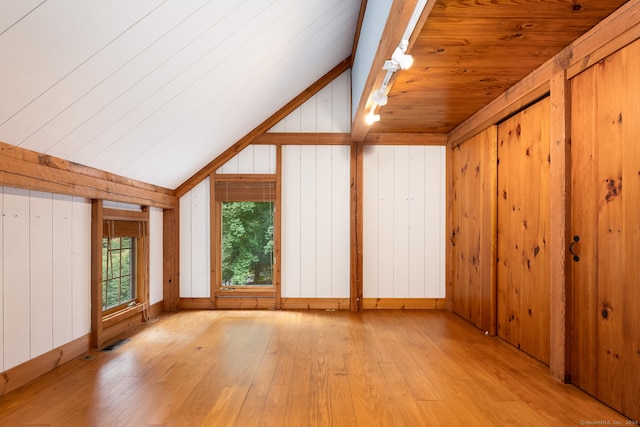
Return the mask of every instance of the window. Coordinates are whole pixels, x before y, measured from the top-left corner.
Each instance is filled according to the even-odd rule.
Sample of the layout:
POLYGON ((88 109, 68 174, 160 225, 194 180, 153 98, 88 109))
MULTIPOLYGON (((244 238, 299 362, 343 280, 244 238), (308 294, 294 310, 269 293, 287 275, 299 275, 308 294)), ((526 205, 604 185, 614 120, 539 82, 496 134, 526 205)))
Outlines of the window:
POLYGON ((102 200, 92 200, 92 285, 91 292, 92 308, 91 312, 92 332, 92 346, 98 347, 108 340, 113 338, 120 333, 139 324, 144 320, 149 301, 149 288, 148 284, 149 270, 149 240, 147 231, 149 218, 147 207, 133 206, 123 209, 104 207, 102 200))
POLYGON ((222 287, 228 287, 254 285, 273 285, 273 270, 274 228, 273 218, 274 202, 244 202, 222 202, 222 287))
POLYGON ((103 237, 102 270, 102 308, 103 312, 111 310, 120 306, 127 305, 135 302, 137 296, 136 275, 136 238, 132 236, 125 237, 103 237))
POLYGON ((215 187, 217 218, 219 255, 217 259, 219 272, 217 278, 218 289, 225 292, 235 289, 274 287, 274 244, 275 176, 262 176, 258 178, 249 176, 226 176, 216 181, 215 187))

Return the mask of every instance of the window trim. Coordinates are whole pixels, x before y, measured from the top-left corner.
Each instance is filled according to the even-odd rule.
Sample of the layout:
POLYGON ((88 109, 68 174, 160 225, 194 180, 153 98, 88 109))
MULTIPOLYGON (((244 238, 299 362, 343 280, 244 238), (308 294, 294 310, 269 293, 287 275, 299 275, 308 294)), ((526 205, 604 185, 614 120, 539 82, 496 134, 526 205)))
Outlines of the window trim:
POLYGON ((91 314, 92 346, 98 347, 117 334, 142 323, 144 309, 149 306, 149 237, 148 228, 149 214, 148 207, 143 206, 141 211, 133 211, 107 208, 103 206, 102 200, 92 200, 92 227, 91 240, 92 253, 91 314), (118 234, 137 229, 136 246, 136 280, 137 294, 133 304, 129 303, 103 311, 102 306, 102 238, 108 236, 107 221, 117 224, 113 229, 118 230, 118 234), (139 315, 139 320, 132 319, 135 315, 139 315))
POLYGON ((278 308, 280 299, 279 282, 279 233, 280 221, 278 220, 280 208, 278 186, 278 174, 215 174, 211 175, 211 200, 213 204, 211 211, 211 253, 213 269, 211 279, 213 300, 222 297, 273 297, 278 308), (222 200, 227 201, 270 201, 274 203, 274 244, 272 285, 248 285, 230 288, 222 286, 222 200), (220 191, 224 186, 224 191, 228 192, 228 186, 234 183, 242 185, 249 191, 239 191, 250 197, 239 200, 235 197, 221 197, 220 191), (261 185, 269 184, 269 189, 263 192, 255 190, 261 185), (262 198, 264 194, 268 195, 269 200, 262 198))

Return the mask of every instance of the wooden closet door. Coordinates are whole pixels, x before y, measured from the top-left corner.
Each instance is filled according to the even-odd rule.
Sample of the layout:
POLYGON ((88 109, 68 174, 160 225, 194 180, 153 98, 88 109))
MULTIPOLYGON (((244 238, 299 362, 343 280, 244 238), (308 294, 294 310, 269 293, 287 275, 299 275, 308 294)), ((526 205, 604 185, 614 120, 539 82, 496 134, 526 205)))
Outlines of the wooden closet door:
POLYGON ((498 128, 498 181, 497 308, 498 336, 544 363, 549 364, 550 350, 549 269, 549 211, 550 207, 549 188, 549 98, 545 98, 500 124, 498 128))
POLYGON ((633 419, 640 419, 640 119, 640 45, 637 41, 572 79, 572 145, 571 149, 572 201, 572 251, 576 256, 572 262, 572 296, 573 354, 572 381, 579 387, 633 419))
POLYGON ((454 312, 490 334, 495 336, 495 214, 496 192, 496 127, 493 126, 456 147, 451 151, 451 194, 449 198, 451 219, 451 230, 449 230, 449 242, 451 252, 449 294, 454 312))

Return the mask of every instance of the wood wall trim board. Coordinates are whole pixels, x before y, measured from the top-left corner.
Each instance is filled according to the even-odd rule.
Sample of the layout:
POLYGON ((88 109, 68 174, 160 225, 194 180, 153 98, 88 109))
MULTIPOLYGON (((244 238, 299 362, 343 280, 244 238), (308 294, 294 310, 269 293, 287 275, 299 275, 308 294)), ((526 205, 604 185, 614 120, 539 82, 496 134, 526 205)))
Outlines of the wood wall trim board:
POLYGON ((178 309, 212 309, 216 308, 214 305, 214 301, 210 298, 179 298, 178 305, 178 309))
POLYGON ((4 185, 14 187, 96 199, 101 199, 166 208, 178 207, 178 200, 173 194, 172 190, 140 182, 102 171, 71 163, 64 160, 37 153, 0 142, 0 185, 4 185))
POLYGON ((447 133, 368 133, 364 141, 365 145, 398 145, 437 146, 446 146, 448 141, 447 133))
POLYGON ((264 310, 268 309, 272 310, 275 309, 276 303, 275 296, 269 297, 218 297, 216 300, 216 309, 242 309, 240 310, 260 309, 264 310))
POLYGON ((566 71, 561 71, 554 76, 551 81, 550 120, 550 180, 553 184, 554 191, 550 192, 550 244, 549 249, 550 255, 550 371, 552 376, 562 382, 567 382, 570 374, 571 348, 569 333, 571 326, 568 322, 571 318, 569 311, 571 307, 570 298, 571 269, 567 262, 566 251, 569 233, 571 229, 570 212, 570 178, 571 103, 570 82, 566 71))
POLYGON ((471 117, 448 133, 448 143, 452 148, 489 126, 498 122, 528 105, 549 92, 550 81, 557 72, 567 70, 569 79, 640 37, 640 25, 637 20, 640 13, 640 0, 631 0, 599 23, 595 27, 572 43, 552 58, 539 67, 471 117))
POLYGON ((273 133, 265 133, 256 138, 253 144, 280 145, 350 145, 350 134, 346 133, 273 133))
POLYGON ((364 298, 363 305, 363 309, 446 309, 446 298, 364 298))
POLYGON ((152 319, 157 317, 161 315, 164 311, 164 301, 160 301, 154 304, 153 304, 149 307, 148 314, 148 319, 152 319))
POLYGON ((140 211, 131 211, 116 209, 107 208, 103 208, 103 220, 112 221, 138 221, 149 222, 149 214, 148 210, 140 211))
POLYGON ((446 205, 445 232, 446 245, 445 254, 445 282, 446 310, 453 312, 453 301, 452 296, 454 280, 454 275, 451 267, 453 264, 453 256, 454 256, 452 243, 453 235, 453 222, 452 220, 454 211, 453 196, 453 149, 447 147, 446 152, 446 197, 445 195, 446 205))
POLYGON ((163 209, 163 307, 164 311, 171 312, 177 311, 179 306, 179 258, 180 254, 179 237, 179 209, 163 209))
POLYGON ((276 198, 275 205, 276 213, 274 216, 274 236, 275 240, 274 245, 274 261, 275 263, 273 277, 273 281, 276 291, 275 295, 276 301, 276 309, 281 309, 281 280, 282 274, 281 269, 282 261, 281 257, 282 251, 282 146, 278 145, 276 148, 276 198))
POLYGON ((353 58, 355 58, 356 52, 360 37, 362 26, 367 5, 367 0, 361 0, 359 12, 354 39, 352 47, 351 56, 352 61, 351 66, 353 65, 353 58))
POLYGON ((362 196, 363 186, 364 144, 361 142, 352 142, 350 152, 350 239, 351 243, 350 252, 350 311, 358 312, 362 311, 363 289, 363 208, 363 200, 362 196))
POLYGON ((298 95, 278 111, 271 116, 230 147, 195 174, 188 179, 175 190, 176 197, 180 197, 188 192, 205 178, 220 167, 271 128, 323 88, 351 67, 351 58, 349 57, 341 62, 317 81, 298 95))
MULTIPOLYGON (((216 189, 215 183, 218 175, 214 170, 209 176, 210 187, 209 185, 209 201, 210 205, 209 214, 209 237, 210 259, 210 285, 211 305, 215 308, 216 300, 216 290, 221 282, 222 268, 222 239, 217 237, 222 235, 222 221, 218 214, 221 212, 221 201, 217 200, 216 189)), ((241 177, 244 175, 232 175, 241 177)))
POLYGON ((91 335, 87 334, 70 342, 15 367, 11 368, 0 374, 0 397, 49 372, 67 362, 90 350, 91 335))
POLYGON ((640 13, 640 0, 630 0, 613 13, 599 23, 591 30, 565 49, 565 56, 569 59, 568 64, 563 68, 567 70, 567 78, 570 79, 582 71, 636 40, 640 37, 640 24, 638 20, 640 13))
POLYGON ((281 308, 284 310, 313 310, 317 309, 324 310, 350 310, 350 298, 281 298, 281 308))
POLYGON ((116 312, 112 314, 102 317, 102 323, 103 331, 110 327, 122 322, 126 320, 131 317, 135 316, 143 312, 144 306, 142 303, 140 303, 116 312))
POLYGON ((91 317, 92 347, 98 347, 104 342, 103 337, 102 310, 102 286, 100 285, 102 281, 102 250, 103 228, 103 205, 102 200, 93 199, 91 206, 91 302, 91 317))
POLYGON ((212 173, 210 176, 210 183, 221 182, 269 182, 271 183, 276 181, 276 174, 222 174, 212 173))
POLYGON ((119 335, 129 331, 134 328, 138 327, 144 323, 142 312, 142 310, 134 315, 127 317, 121 318, 103 329, 102 336, 102 343, 98 346, 100 347, 119 336, 119 335))

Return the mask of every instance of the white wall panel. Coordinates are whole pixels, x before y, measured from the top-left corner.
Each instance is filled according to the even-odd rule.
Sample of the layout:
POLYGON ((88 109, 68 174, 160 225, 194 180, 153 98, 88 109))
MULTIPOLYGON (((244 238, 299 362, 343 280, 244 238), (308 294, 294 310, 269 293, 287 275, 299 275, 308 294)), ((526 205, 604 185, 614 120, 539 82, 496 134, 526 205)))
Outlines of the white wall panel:
POLYGON ((73 259, 72 255, 73 249, 73 200, 72 196, 53 195, 52 214, 52 269, 53 275, 52 316, 53 320, 52 325, 53 331, 52 335, 53 349, 73 340, 73 259))
POLYGON ((52 327, 53 309, 52 305, 53 295, 52 259, 53 235, 52 223, 53 209, 52 193, 46 193, 31 191, 29 199, 30 203, 29 210, 29 253, 30 265, 29 273, 30 291, 30 357, 33 358, 53 349, 53 331, 52 327))
POLYGON ((298 108, 292 112, 269 130, 269 132, 310 133, 320 132, 337 133, 350 133, 351 116, 350 111, 351 89, 350 70, 343 73, 333 81, 313 95, 298 108))
POLYGON ((316 257, 315 261, 316 271, 316 297, 331 297, 332 267, 332 181, 332 157, 331 146, 317 146, 316 151, 316 188, 312 193, 316 197, 315 204, 316 209, 315 218, 316 222, 315 226, 316 238, 316 257))
POLYGON ((364 222, 363 226, 364 260, 363 286, 364 296, 368 298, 441 298, 445 296, 444 273, 445 181, 445 149, 441 147, 370 146, 364 149, 364 222))
POLYGON ((150 245, 149 261, 150 265, 149 272, 149 283, 150 287, 149 291, 150 305, 155 304, 163 300, 163 209, 151 207, 149 211, 149 241, 150 245))
POLYGON ((301 131, 307 131, 307 133, 309 129, 317 129, 318 114, 316 102, 304 102, 300 107, 300 127, 301 131))
POLYGON ((72 234, 73 248, 72 258, 73 286, 73 339, 79 338, 91 332, 91 204, 90 200, 73 196, 73 216, 72 220, 73 226, 72 234))
POLYGON ((187 298, 203 298, 210 297, 210 238, 209 231, 210 227, 209 202, 210 190, 208 177, 180 198, 180 297, 187 298))
POLYGON ((285 123, 285 132, 291 132, 293 133, 302 132, 301 123, 301 108, 299 107, 293 111, 284 119, 285 123))
POLYGON ((332 130, 335 132, 350 132, 351 118, 350 112, 351 86, 350 75, 347 71, 332 82, 332 130))
POLYGON ((331 263, 332 267, 331 288, 331 296, 335 298, 348 298, 350 293, 350 175, 350 148, 346 146, 332 146, 332 171, 331 218, 331 234, 332 238, 331 249, 331 263))
POLYGON ((192 277, 192 230, 191 223, 192 191, 185 194, 179 199, 179 254, 180 258, 179 263, 179 293, 180 297, 187 298, 192 296, 192 277))
POLYGON ((4 318, 4 366, 6 370, 30 359, 30 303, 29 274, 30 270, 29 261, 29 191, 4 187, 3 220, 4 288, 3 286, 4 300, 3 312, 4 318))
POLYGON ((299 178, 301 189, 301 203, 300 208, 301 226, 300 231, 301 245, 300 249, 301 255, 301 292, 302 296, 316 296, 317 289, 316 284, 316 271, 317 267, 316 260, 317 243, 316 228, 317 213, 316 196, 317 165, 316 164, 316 146, 301 146, 300 149, 301 174, 299 178))
POLYGON ((332 96, 332 84, 330 84, 321 89, 315 96, 316 100, 317 122, 316 132, 333 132, 333 123, 332 116, 333 118, 332 103, 333 105, 332 96))
MULTIPOLYGON (((394 147, 389 147, 381 146, 378 161, 378 186, 379 190, 378 199, 379 224, 378 259, 377 269, 379 278, 378 283, 379 294, 377 296, 383 298, 394 298, 394 234, 395 222, 394 213, 395 209, 394 190, 394 147)), ((367 172, 365 166, 364 176, 367 180, 367 172)), ((366 218, 366 210, 364 214, 366 218)))
POLYGON ((282 243, 281 296, 286 297, 301 297, 301 260, 300 256, 301 234, 300 208, 301 200, 300 173, 301 175, 300 146, 283 146, 282 151, 282 224, 281 239, 282 243))
MULTIPOLYGON (((428 246, 436 246, 432 240, 428 238, 428 232, 435 227, 424 228, 427 224, 425 206, 427 202, 425 195, 426 185, 433 185, 433 182, 426 183, 425 177, 431 172, 425 168, 425 151, 423 147, 409 147, 410 158, 409 162, 410 200, 409 225, 410 232, 409 237, 409 296, 413 298, 425 298, 425 271, 434 267, 432 260, 426 257, 425 252, 428 246)), ((429 203, 432 207, 436 201, 430 200, 429 203)))
POLYGON ((350 169, 349 146, 283 146, 282 181, 282 243, 282 297, 320 298, 324 297, 345 298, 349 296, 349 243, 350 187, 349 174, 350 169))
POLYGON ((378 174, 379 150, 374 146, 365 145, 364 150, 364 166, 367 179, 364 182, 362 199, 364 216, 363 227, 363 246, 364 250, 363 263, 363 297, 368 298, 373 298, 379 296, 379 281, 378 268, 379 254, 378 247, 380 226, 378 205, 379 185, 378 174))
MULTIPOLYGON (((393 254, 393 296, 397 298, 409 298, 409 256, 410 218, 409 211, 410 207, 409 196, 410 182, 409 177, 410 167, 394 167, 393 170, 394 177, 393 182, 393 205, 394 209, 393 218, 393 254)), ((405 147, 394 147, 393 165, 409 165, 409 150, 405 147)))
POLYGON ((276 145, 249 145, 219 168, 218 167, 217 174, 276 174, 276 145))

